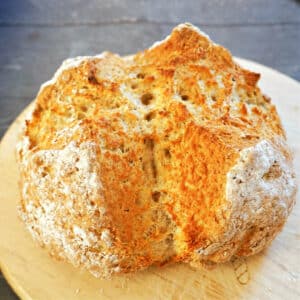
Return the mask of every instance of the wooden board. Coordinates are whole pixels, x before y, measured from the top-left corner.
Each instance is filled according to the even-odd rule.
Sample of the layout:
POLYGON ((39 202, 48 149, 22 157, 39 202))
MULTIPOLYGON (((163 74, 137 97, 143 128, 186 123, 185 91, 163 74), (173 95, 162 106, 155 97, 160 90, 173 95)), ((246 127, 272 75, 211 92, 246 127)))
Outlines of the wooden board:
MULTIPOLYGON (((11 126, 2 140, 0 147, 0 232, 1 236, 0 245, 0 263, 2 271, 13 288, 21 298, 33 300, 44 299, 191 299, 300 299, 300 205, 298 201, 283 231, 266 251, 249 259, 239 259, 223 265, 218 266, 212 270, 195 270, 184 264, 177 264, 160 268, 153 267, 147 270, 131 275, 115 277, 111 280, 102 280, 94 278, 88 273, 76 269, 67 263, 54 261, 48 256, 46 252, 34 243, 17 218, 16 209, 16 203, 18 199, 17 176, 17 168, 14 157, 14 151, 17 135, 24 117, 24 111, 11 126)), ((277 106, 287 132, 289 142, 295 154, 295 164, 299 184, 300 172, 300 84, 284 75, 263 66, 244 60, 238 60, 241 64, 252 70, 262 73, 260 85, 265 93, 271 96, 277 106)))

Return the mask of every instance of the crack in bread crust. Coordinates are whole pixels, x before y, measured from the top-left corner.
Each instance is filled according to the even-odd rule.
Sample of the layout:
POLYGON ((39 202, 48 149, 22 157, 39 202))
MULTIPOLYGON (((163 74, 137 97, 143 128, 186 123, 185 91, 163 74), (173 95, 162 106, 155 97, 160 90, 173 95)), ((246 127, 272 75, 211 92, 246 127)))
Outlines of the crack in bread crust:
POLYGON ((137 271, 154 264, 160 265, 181 260, 193 264, 229 261, 232 256, 247 256, 258 252, 270 243, 283 226, 295 201, 296 185, 291 156, 279 117, 269 98, 263 95, 257 86, 260 75, 244 69, 235 63, 227 50, 211 41, 208 37, 190 24, 180 24, 166 39, 135 55, 123 57, 107 52, 97 56, 69 59, 63 63, 51 80, 42 86, 35 101, 34 109, 26 121, 17 149, 20 174, 21 199, 18 213, 33 237, 55 257, 69 261, 74 265, 88 269, 94 276, 107 277, 114 273, 137 271))

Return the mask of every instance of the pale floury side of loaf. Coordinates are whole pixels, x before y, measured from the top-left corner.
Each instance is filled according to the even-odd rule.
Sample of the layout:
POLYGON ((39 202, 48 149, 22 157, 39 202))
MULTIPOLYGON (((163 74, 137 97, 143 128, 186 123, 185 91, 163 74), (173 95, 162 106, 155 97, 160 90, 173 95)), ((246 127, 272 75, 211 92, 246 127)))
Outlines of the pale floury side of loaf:
POLYGON ((132 272, 150 266, 182 261, 196 265, 207 262, 225 262, 236 256, 247 256, 259 252, 271 242, 283 226, 294 204, 296 192, 296 182, 292 164, 292 158, 279 117, 269 98, 263 95, 256 85, 260 75, 243 69, 235 63, 227 50, 215 44, 204 34, 190 24, 183 24, 176 27, 166 39, 135 55, 122 58, 118 55, 106 52, 98 56, 80 57, 65 61, 52 79, 41 87, 25 125, 17 149, 20 174, 21 199, 19 207, 20 216, 32 236, 56 258, 61 258, 90 271, 94 276, 107 277, 114 273, 132 272))

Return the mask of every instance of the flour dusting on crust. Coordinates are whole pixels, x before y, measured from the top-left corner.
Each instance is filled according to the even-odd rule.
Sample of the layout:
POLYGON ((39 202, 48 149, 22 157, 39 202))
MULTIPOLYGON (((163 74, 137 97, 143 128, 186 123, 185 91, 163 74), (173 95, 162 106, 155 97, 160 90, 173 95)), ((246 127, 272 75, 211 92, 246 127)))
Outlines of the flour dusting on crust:
POLYGON ((20 192, 19 215, 32 236, 54 257, 62 259, 87 270, 97 277, 108 277, 112 274, 133 272, 151 266, 183 261, 192 264, 230 261, 233 256, 247 256, 259 252, 271 242, 282 228, 293 206, 297 189, 290 150, 276 109, 268 97, 264 96, 257 85, 260 75, 242 68, 235 63, 229 51, 211 41, 208 36, 190 24, 181 24, 164 40, 137 54, 125 57, 107 52, 94 56, 79 57, 66 60, 51 80, 42 85, 30 114, 27 118, 17 147, 17 155, 20 173, 20 192))

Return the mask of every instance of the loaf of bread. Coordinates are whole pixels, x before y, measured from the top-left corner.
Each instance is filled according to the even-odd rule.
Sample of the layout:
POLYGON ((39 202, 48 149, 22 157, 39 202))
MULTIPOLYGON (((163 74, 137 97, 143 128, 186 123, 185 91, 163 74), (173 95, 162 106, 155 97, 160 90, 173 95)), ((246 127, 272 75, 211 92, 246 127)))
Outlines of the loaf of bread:
POLYGON ((107 277, 114 273, 124 273, 173 262, 185 262, 196 266, 205 263, 226 262, 234 256, 250 256, 264 249, 282 228, 294 204, 296 191, 296 182, 292 164, 292 158, 279 117, 269 98, 263 95, 257 85, 260 75, 244 69, 237 64, 227 50, 211 41, 208 37, 190 24, 183 24, 176 27, 166 39, 135 55, 123 57, 107 52, 97 56, 75 58, 66 60, 54 75, 53 79, 42 86, 35 100, 33 109, 25 124, 17 149, 20 174, 21 199, 19 205, 19 215, 34 239, 44 246, 53 257, 68 261, 91 272, 94 276, 107 277))

